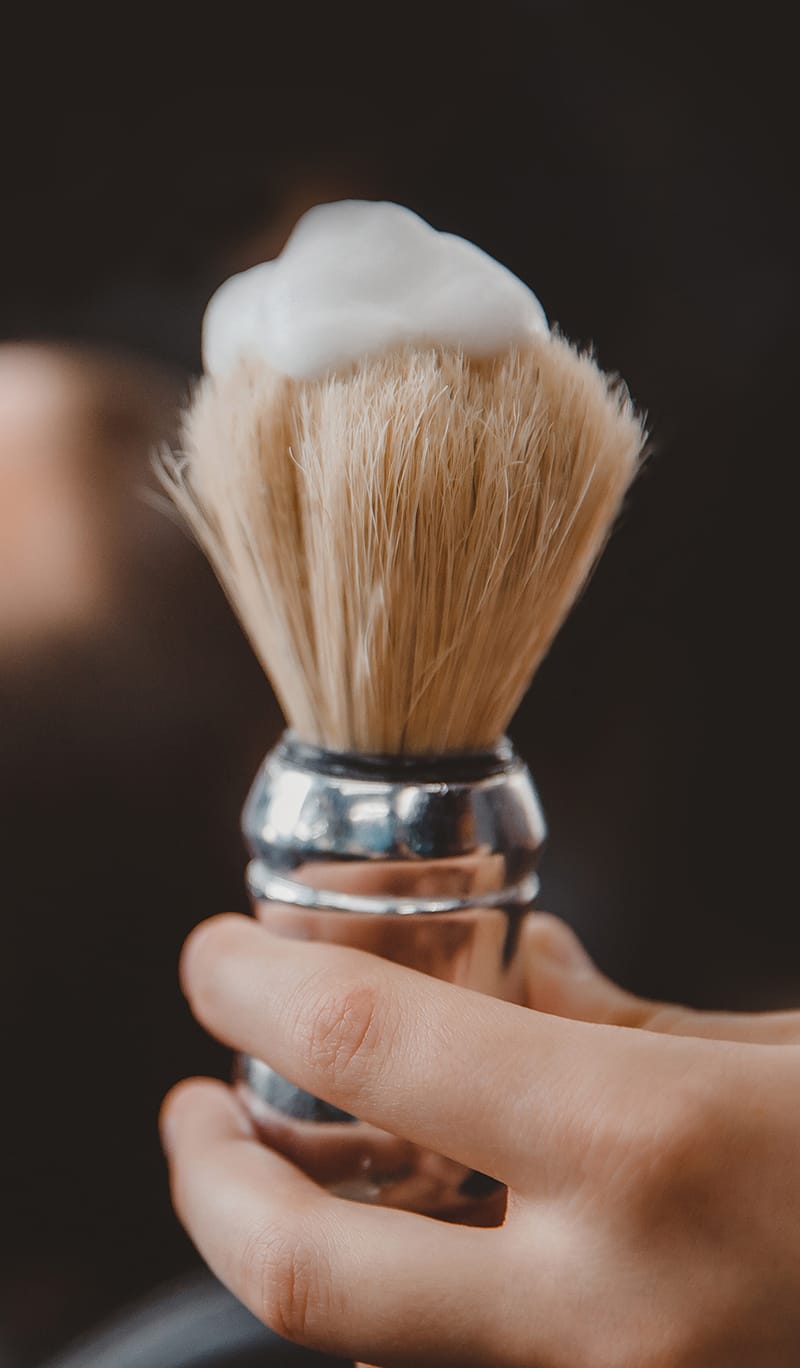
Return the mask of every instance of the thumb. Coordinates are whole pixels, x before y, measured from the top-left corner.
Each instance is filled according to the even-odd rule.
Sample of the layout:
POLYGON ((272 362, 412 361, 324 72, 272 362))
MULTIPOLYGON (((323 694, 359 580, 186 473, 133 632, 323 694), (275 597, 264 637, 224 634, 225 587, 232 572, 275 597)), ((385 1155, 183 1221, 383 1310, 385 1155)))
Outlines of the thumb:
POLYGON ((548 913, 531 913, 524 921, 521 933, 520 954, 523 979, 524 1004, 533 1009, 557 1016, 601 1024, 641 1026, 660 1008, 639 998, 613 983, 595 965, 575 933, 560 919, 548 913))
POLYGON ((731 1013, 696 1011, 688 1008, 640 998, 615 984, 596 967, 574 932, 560 918, 544 913, 532 913, 525 919, 521 932, 520 957, 523 986, 523 1003, 533 1009, 558 1016, 600 1024, 634 1027, 670 1034, 763 1044, 795 1044, 800 1042, 800 1011, 731 1013))

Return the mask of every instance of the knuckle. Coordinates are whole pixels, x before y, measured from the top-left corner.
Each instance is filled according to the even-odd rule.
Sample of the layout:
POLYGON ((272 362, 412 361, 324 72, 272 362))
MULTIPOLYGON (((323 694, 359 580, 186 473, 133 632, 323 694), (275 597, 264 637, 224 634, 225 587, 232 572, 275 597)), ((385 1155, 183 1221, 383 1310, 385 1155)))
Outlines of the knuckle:
POLYGON ((334 984, 315 982, 300 1008, 306 1023, 306 1041, 312 1067, 315 1072, 321 1071, 334 1086, 358 1086, 365 1079, 385 1045, 387 1011, 383 993, 376 984, 364 981, 349 985, 334 984))
POLYGON ((257 1231, 248 1243, 243 1254, 242 1282, 248 1303, 268 1326, 285 1339, 302 1344, 313 1338, 318 1327, 325 1325, 330 1301, 330 1277, 319 1240, 308 1238, 300 1223, 296 1229, 279 1231, 272 1229, 257 1231))

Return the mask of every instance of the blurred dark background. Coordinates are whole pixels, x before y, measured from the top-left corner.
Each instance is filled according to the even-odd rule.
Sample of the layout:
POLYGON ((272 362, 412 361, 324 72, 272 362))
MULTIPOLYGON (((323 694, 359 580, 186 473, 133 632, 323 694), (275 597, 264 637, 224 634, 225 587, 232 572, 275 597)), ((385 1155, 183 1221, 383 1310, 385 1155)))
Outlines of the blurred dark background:
POLYGON ((174 975, 180 942, 196 920, 244 904, 238 810, 253 773, 281 724, 268 688, 202 559, 154 498, 148 453, 174 436, 175 416, 198 366, 199 321, 211 290, 230 273, 278 251, 298 214, 315 201, 352 195, 393 198, 485 247, 535 287, 550 317, 626 378, 650 422, 652 453, 602 565, 527 697, 512 732, 533 768, 551 824, 542 904, 573 922, 605 969, 638 991, 710 1006, 800 1005, 800 938, 796 927, 794 470, 797 459, 797 150, 789 29, 761 10, 756 37, 748 20, 642 7, 624 15, 598 7, 499 0, 482 11, 431 5, 383 12, 345 5, 317 42, 309 10, 271 24, 260 82, 179 90, 147 81, 127 100, 41 99, 2 129, 4 202, 0 232, 0 887, 3 907, 0 1004, 4 1050, 0 1320, 1 1368, 25 1368, 147 1289, 192 1266, 194 1258, 170 1211, 154 1122, 161 1095, 183 1073, 227 1070, 226 1058, 190 1021, 174 975))

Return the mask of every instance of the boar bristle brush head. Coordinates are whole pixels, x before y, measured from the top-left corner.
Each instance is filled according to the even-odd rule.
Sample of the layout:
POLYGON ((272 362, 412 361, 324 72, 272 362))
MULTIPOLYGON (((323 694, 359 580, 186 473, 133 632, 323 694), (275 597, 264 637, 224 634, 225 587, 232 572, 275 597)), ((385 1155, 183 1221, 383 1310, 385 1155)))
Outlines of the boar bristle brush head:
POLYGON ((287 720, 300 739, 339 751, 378 754, 443 753, 488 748, 502 736, 524 692, 604 546, 640 459, 644 431, 622 384, 604 375, 592 359, 555 334, 478 362, 453 349, 405 347, 357 362, 347 373, 300 381, 274 372, 263 360, 242 360, 224 378, 204 378, 185 417, 182 453, 166 464, 162 477, 212 563, 270 680, 287 720))

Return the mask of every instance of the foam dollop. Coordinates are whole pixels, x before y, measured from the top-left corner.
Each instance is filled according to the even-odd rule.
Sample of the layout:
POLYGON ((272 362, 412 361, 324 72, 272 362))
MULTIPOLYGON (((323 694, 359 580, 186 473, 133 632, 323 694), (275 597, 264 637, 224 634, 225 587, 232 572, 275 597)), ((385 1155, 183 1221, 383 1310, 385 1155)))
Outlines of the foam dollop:
POLYGON ((392 203, 350 200, 316 206, 300 219, 280 256, 229 278, 215 293, 206 310, 203 328, 203 354, 206 371, 217 376, 228 373, 242 359, 264 360, 278 372, 303 381, 346 369, 364 357, 382 354, 402 345, 452 347, 477 360, 549 334, 547 319, 537 297, 519 278, 476 246, 453 234, 438 232, 412 211, 392 203))

